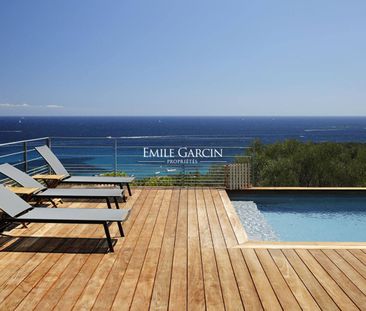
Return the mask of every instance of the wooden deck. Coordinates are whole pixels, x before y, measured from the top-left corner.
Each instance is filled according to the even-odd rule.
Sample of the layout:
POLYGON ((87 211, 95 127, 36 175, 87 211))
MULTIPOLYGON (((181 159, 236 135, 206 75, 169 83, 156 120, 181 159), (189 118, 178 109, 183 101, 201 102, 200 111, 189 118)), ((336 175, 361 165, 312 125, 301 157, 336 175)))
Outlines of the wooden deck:
MULTIPOLYGON (((239 246, 246 242, 247 237, 225 191, 214 189, 136 189, 132 197, 123 206, 133 208, 131 216, 125 225, 126 238, 118 238, 118 229, 116 225, 111 226, 112 235, 116 237, 115 253, 104 253, 107 248, 102 227, 93 225, 77 225, 31 224, 27 229, 19 227, 6 233, 1 238, 0 267, 0 310, 90 310, 128 310, 188 310, 262 310, 298 310, 302 309, 313 310, 366 310, 366 251, 359 249, 297 249, 243 248, 239 246)), ((63 203, 70 207, 105 207, 104 203, 92 202, 63 203)))

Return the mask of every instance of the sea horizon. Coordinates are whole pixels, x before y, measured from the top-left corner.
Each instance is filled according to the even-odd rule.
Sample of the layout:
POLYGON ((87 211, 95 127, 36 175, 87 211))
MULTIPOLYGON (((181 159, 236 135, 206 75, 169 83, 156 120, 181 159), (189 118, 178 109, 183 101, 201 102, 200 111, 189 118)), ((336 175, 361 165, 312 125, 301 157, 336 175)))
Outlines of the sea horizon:
POLYGON ((271 116, 158 116, 20 116, 1 116, 0 121, 0 142, 2 143, 48 136, 59 137, 129 137, 168 136, 175 137, 187 136, 228 137, 236 138, 240 142, 244 137, 246 145, 250 140, 259 139, 266 143, 271 143, 288 139, 296 139, 302 141, 322 142, 326 141, 343 142, 366 142, 366 117, 342 117, 318 116, 314 117, 306 116, 271 116))

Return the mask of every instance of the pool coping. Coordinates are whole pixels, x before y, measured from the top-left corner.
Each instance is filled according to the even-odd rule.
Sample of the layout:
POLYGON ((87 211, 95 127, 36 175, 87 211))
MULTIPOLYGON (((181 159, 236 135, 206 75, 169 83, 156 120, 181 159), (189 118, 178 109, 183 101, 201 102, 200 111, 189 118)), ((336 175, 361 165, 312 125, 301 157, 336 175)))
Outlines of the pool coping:
POLYGON ((312 241, 306 242, 300 242, 278 241, 262 241, 248 240, 248 241, 238 245, 233 248, 250 248, 261 249, 259 248, 268 249, 326 249, 366 249, 366 242, 310 242, 312 241))

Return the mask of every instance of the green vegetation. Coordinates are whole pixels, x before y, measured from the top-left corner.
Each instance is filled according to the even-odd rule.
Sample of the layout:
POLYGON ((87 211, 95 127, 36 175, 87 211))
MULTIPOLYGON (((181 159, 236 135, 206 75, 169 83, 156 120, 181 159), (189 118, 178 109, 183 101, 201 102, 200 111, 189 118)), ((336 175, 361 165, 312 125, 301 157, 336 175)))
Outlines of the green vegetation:
POLYGON ((179 186, 179 178, 178 178, 171 176, 155 176, 151 177, 148 177, 141 179, 136 182, 137 185, 142 186, 179 186))
MULTIPOLYGON (((214 165, 210 167, 207 173, 203 174, 198 171, 192 172, 172 174, 168 176, 154 176, 137 179, 132 183, 132 186, 180 186, 184 185, 197 186, 209 186, 214 184, 218 185, 224 183, 224 166, 220 165, 214 165)), ((104 176, 128 176, 128 174, 124 172, 108 172, 101 174, 104 176)))
POLYGON ((114 177, 112 176, 124 177, 128 176, 128 174, 124 172, 118 171, 116 172, 107 172, 100 175, 103 176, 110 176, 114 177))
MULTIPOLYGON (((256 186, 292 186, 315 187, 336 186, 340 187, 345 186, 366 186, 366 144, 358 143, 316 143, 310 142, 304 143, 294 140, 289 140, 272 144, 266 145, 257 140, 253 143, 248 155, 252 157, 253 173, 256 186)), ((237 162, 249 161, 244 157, 238 157, 237 162)))

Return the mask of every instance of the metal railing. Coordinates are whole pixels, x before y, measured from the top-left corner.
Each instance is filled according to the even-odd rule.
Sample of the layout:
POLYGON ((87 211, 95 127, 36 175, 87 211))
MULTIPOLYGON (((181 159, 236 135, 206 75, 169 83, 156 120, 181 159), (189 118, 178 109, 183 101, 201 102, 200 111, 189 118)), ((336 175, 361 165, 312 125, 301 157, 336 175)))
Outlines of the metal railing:
MULTIPOLYGON (((247 140, 243 141, 237 137, 171 136, 149 136, 145 137, 45 137, 29 140, 0 144, 0 164, 7 162, 12 164, 30 174, 45 173, 50 169, 35 149, 35 146, 48 145, 53 151, 72 175, 109 175, 113 176, 122 175, 135 176, 137 185, 163 186, 209 186, 224 187, 227 183, 228 173, 227 166, 235 162, 237 157, 244 157, 249 163, 252 159, 246 155, 249 149, 247 140), (144 147, 152 151, 152 156, 147 157, 144 147), (218 152, 215 154, 208 154, 207 150, 218 152), (166 154, 171 150, 171 154, 166 154)), ((0 182, 4 182, 6 179, 0 177, 0 182)))
MULTIPOLYGON (((45 145, 50 145, 50 137, 43 137, 41 138, 31 139, 13 142, 5 143, 0 144, 0 164, 5 163, 9 163, 18 168, 26 172, 31 175, 48 172, 49 169, 47 164, 44 162, 43 158, 39 155, 35 149, 35 147, 45 145)), ((6 183, 10 182, 6 177, 0 175, 0 183, 6 183)))

